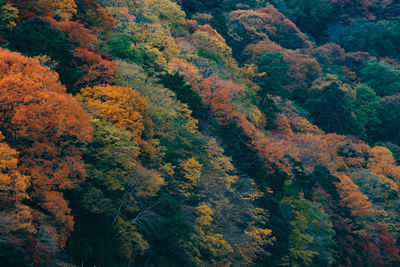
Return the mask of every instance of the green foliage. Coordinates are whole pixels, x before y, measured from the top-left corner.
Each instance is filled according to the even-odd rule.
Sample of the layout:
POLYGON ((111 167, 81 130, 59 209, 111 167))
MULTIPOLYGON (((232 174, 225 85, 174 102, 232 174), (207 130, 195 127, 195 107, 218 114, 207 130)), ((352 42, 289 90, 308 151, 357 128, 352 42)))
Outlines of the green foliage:
POLYGON ((374 130, 379 126, 381 122, 379 118, 380 100, 376 95, 372 88, 367 85, 363 84, 359 84, 355 87, 356 95, 356 99, 354 107, 354 112, 356 116, 357 120, 360 124, 363 132, 368 136, 372 136, 374 130))
POLYGON ((353 111, 353 101, 343 84, 337 80, 337 77, 331 77, 328 75, 327 77, 315 82, 313 88, 311 116, 316 124, 317 125, 324 130, 331 133, 346 134, 351 134, 362 137, 366 134, 361 131, 360 122, 356 120, 353 111))
POLYGON ((82 72, 77 69, 73 64, 73 56, 71 52, 72 46, 66 37, 59 31, 51 27, 50 23, 41 19, 37 19, 29 20, 22 23, 15 27, 8 35, 9 45, 10 49, 21 52, 24 54, 31 56, 46 55, 57 62, 56 70, 60 76, 60 81, 71 91, 77 91, 72 88, 75 83, 83 74, 82 72))
POLYGON ((261 57, 257 63, 258 69, 260 76, 257 81, 261 88, 262 89, 258 92, 261 97, 261 103, 264 103, 266 98, 267 94, 278 95, 285 95, 285 91, 283 90, 283 86, 287 78, 286 74, 289 70, 289 66, 283 57, 281 53, 277 52, 270 52, 261 56, 261 57))
POLYGON ((122 58, 129 58, 133 60, 135 59, 135 55, 133 50, 133 46, 137 44, 140 40, 127 33, 121 33, 117 34, 113 34, 108 40, 107 38, 107 43, 109 48, 109 52, 114 56, 122 58))
POLYGON ((177 99, 183 103, 188 104, 193 113, 191 114, 197 119, 204 119, 205 115, 203 110, 204 108, 201 97, 194 91, 190 85, 186 83, 183 76, 177 72, 173 73, 174 74, 167 73, 160 75, 160 82, 162 85, 176 93, 177 99))
POLYGON ((201 47, 200 46, 198 53, 199 56, 205 58, 218 64, 224 66, 226 65, 226 63, 222 57, 219 54, 215 53, 211 50, 201 47))
POLYGON ((400 81, 399 83, 400 76, 400 71, 395 69, 389 64, 383 61, 370 60, 366 63, 365 67, 361 70, 360 74, 363 82, 373 88, 377 95, 382 97, 383 96, 388 96, 393 95, 400 92, 400 81))
POLYGON ((327 0, 273 0, 272 3, 276 7, 304 31, 314 36, 318 37, 325 28, 332 14, 333 8, 332 4, 327 0))
POLYGON ((107 44, 109 48, 111 55, 124 59, 125 59, 129 62, 134 62, 143 66, 149 71, 161 71, 162 67, 159 62, 161 55, 153 50, 147 47, 142 44, 140 44, 140 40, 127 33, 118 33, 113 35, 107 40, 107 44))
POLYGON ((152 6, 158 13, 158 15, 161 20, 165 21, 168 26, 173 29, 177 29, 183 27, 185 23, 185 14, 180 8, 177 4, 172 1, 168 0, 155 0, 152 2, 152 6))
POLYGON ((398 40, 400 35, 400 24, 397 20, 389 21, 384 20, 375 22, 363 18, 351 23, 340 36, 340 45, 349 51, 365 51, 376 56, 396 56, 400 48, 398 40))
POLYGON ((151 195, 160 188, 160 178, 153 174, 149 176, 138 161, 138 147, 132 139, 131 133, 119 129, 106 122, 98 120, 93 120, 94 136, 84 149, 84 158, 88 172, 88 177, 85 183, 76 190, 74 201, 81 212, 76 215, 77 220, 76 231, 73 237, 75 241, 73 248, 82 258, 88 258, 93 264, 106 264, 110 266, 118 266, 121 259, 132 262, 135 257, 147 249, 148 245, 136 228, 128 219, 133 217, 139 210, 136 202, 142 198, 151 195), (109 252, 99 258, 95 256, 101 254, 103 249, 109 247, 115 247, 109 252), (93 235, 90 222, 97 224, 97 233, 93 235), (90 247, 89 252, 78 250, 82 247, 90 247), (86 241, 80 243, 81 238, 86 241))
POLYGON ((33 56, 41 54, 45 54, 58 61, 62 61, 71 60, 71 54, 69 51, 72 47, 66 37, 59 31, 51 27, 50 23, 41 19, 33 19, 22 23, 15 27, 8 37, 11 49, 33 56))

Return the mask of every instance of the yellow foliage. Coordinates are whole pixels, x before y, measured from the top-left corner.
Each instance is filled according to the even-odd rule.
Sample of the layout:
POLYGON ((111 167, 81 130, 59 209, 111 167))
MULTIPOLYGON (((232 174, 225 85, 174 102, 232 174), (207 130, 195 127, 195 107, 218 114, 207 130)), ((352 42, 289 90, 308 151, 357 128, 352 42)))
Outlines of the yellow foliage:
POLYGON ((127 130, 131 132, 134 140, 139 141, 143 132, 145 119, 143 115, 148 108, 148 104, 145 98, 131 88, 118 86, 112 86, 109 85, 105 86, 85 87, 78 96, 78 98, 86 103, 90 107, 94 109, 99 117, 110 122, 116 126, 127 130))
POLYGON ((40 7, 48 10, 55 13, 56 15, 60 16, 63 20, 67 20, 73 18, 71 17, 77 13, 76 9, 77 5, 76 5, 74 0, 38 0, 38 3, 40 7))
POLYGON ((10 195, 8 197, 14 200, 21 200, 28 197, 27 196, 26 190, 30 183, 29 178, 26 176, 20 174, 17 169, 18 159, 18 152, 10 147, 5 143, 1 142, 4 137, 0 132, 0 191, 6 192, 10 195))
POLYGON ((148 47, 162 51, 163 57, 168 60, 172 58, 178 54, 178 50, 175 42, 168 28, 167 28, 160 24, 156 23, 152 24, 147 23, 143 23, 139 24, 133 22, 129 24, 127 31, 132 34, 148 47))
POLYGON ((211 208, 206 204, 200 204, 196 209, 196 213, 197 217, 196 220, 196 225, 200 226, 200 227, 204 226, 208 226, 212 224, 214 214, 211 208))
POLYGON ((191 195, 191 189, 193 189, 193 187, 197 185, 198 180, 200 179, 202 166, 196 159, 192 158, 189 159, 181 162, 180 165, 181 170, 184 178, 178 186, 180 191, 183 195, 187 196, 191 195))
POLYGON ((184 26, 185 20, 185 13, 181 10, 179 5, 172 1, 168 0, 151 0, 150 2, 151 8, 157 11, 160 19, 166 21, 168 24, 170 28, 174 29, 179 28, 184 26))

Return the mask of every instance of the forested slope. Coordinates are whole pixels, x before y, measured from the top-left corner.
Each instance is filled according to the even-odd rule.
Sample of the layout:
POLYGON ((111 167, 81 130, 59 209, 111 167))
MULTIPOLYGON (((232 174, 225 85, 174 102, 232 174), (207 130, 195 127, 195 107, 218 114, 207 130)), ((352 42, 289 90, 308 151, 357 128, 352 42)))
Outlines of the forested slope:
POLYGON ((340 266, 400 266, 400 16, 400 2, 371 0, 176 0, 0 0, 0 161, 0 266, 340 266))

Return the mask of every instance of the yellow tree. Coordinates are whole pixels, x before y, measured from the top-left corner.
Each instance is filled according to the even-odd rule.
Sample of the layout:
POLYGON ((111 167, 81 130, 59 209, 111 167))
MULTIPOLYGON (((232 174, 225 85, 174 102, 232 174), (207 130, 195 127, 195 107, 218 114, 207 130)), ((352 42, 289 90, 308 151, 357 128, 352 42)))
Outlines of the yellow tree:
POLYGON ((145 127, 146 120, 150 120, 145 114, 148 108, 148 104, 145 98, 137 92, 128 87, 114 86, 107 85, 105 86, 85 87, 78 96, 78 98, 85 102, 89 107, 94 109, 98 116, 103 119, 108 121, 118 127, 130 131, 135 141, 141 140, 142 133, 145 127))
POLYGON ((197 185, 199 178, 200 180, 201 174, 202 164, 199 163, 196 159, 192 158, 189 159, 181 162, 180 161, 180 166, 183 180, 180 182, 178 186, 180 191, 183 195, 187 196, 191 195, 191 192, 193 188, 197 185))
POLYGON ((76 8, 77 6, 74 0, 38 0, 38 4, 42 9, 46 11, 51 12, 60 17, 64 20, 68 20, 72 18, 72 16, 76 14, 77 13, 76 8))

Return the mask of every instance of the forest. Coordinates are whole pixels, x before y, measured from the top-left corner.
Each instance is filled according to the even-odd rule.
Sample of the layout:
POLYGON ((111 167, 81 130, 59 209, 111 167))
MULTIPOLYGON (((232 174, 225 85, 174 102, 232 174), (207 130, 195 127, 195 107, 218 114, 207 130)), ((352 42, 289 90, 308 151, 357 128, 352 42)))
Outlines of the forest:
POLYGON ((400 267, 400 1, 392 0, 0 0, 0 267, 117 267, 121 266, 278 267, 400 267))

